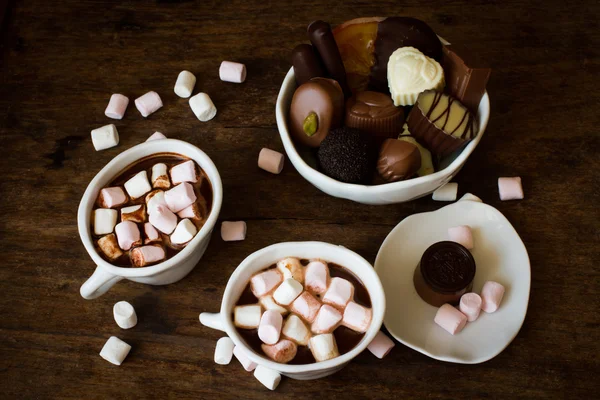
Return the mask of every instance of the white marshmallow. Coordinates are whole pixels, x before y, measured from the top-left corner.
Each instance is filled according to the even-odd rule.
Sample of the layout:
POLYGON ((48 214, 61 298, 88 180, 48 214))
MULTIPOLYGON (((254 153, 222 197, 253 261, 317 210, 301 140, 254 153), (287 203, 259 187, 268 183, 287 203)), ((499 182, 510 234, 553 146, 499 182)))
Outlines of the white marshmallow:
POLYGON ((277 304, 273 299, 271 295, 267 295, 260 297, 259 302, 264 309, 267 310, 272 310, 278 312, 283 315, 287 314, 289 311, 285 308, 277 304))
POLYGON ((343 325, 355 331, 363 333, 366 332, 371 322, 372 316, 372 309, 364 307, 352 301, 350 301, 344 310, 343 317, 342 321, 343 325))
POLYGON ((233 354, 238 360, 242 365, 246 371, 253 371, 257 366, 257 364, 250 360, 247 356, 242 347, 236 346, 235 346, 233 350, 233 354))
POLYGON ((276 371, 260 365, 257 365, 254 371, 254 375, 257 380, 270 390, 275 390, 279 384, 281 380, 281 375, 276 371))
POLYGON ((137 316, 134 308, 131 304, 126 301, 120 301, 115 304, 113 308, 113 313, 115 321, 120 328, 125 329, 129 329, 133 327, 137 324, 137 316))
POLYGON ((453 183, 451 182, 444 185, 440 187, 433 192, 432 199, 436 201, 455 201, 457 197, 458 185, 457 183, 453 183))
POLYGON ((222 81, 236 83, 243 83, 246 78, 246 68, 244 64, 233 62, 227 61, 223 61, 220 66, 219 73, 220 78, 222 81))
POLYGON ((301 283, 305 282, 304 281, 304 271, 299 259, 294 257, 290 257, 281 260, 277 262, 277 266, 278 270, 283 274, 284 279, 292 278, 301 283))
POLYGON ((146 141, 147 142, 155 140, 160 140, 168 138, 162 133, 157 131, 156 131, 149 137, 148 138, 146 141))
POLYGON ((136 99, 135 102, 136 107, 144 118, 155 112, 163 106, 162 100, 158 94, 154 91, 150 91, 136 99))
POLYGON ((459 304, 459 310, 467 316, 467 321, 472 322, 476 320, 480 314, 481 309, 482 305, 482 299, 478 294, 474 293, 466 293, 461 296, 459 304))
POLYGON ((262 148, 259 154, 258 163, 258 167, 268 172, 275 174, 280 174, 284 166, 284 162, 285 158, 283 154, 279 152, 266 148, 262 148))
POLYGON ((329 304, 333 305, 337 307, 344 308, 346 305, 352 298, 354 294, 354 288, 352 284, 348 281, 342 278, 335 277, 331 279, 329 287, 323 297, 323 302, 329 304))
POLYGON ((331 333, 334 331, 344 316, 335 308, 331 306, 326 304, 321 307, 320 308, 314 321, 311 326, 311 331, 316 334, 331 333))
POLYGON ((522 181, 520 177, 499 177, 498 180, 499 196, 502 201, 519 199, 523 199, 524 195, 522 185, 522 181))
POLYGON ((234 326, 244 329, 251 329, 258 328, 261 319, 262 311, 260 304, 252 304, 250 305, 246 305, 238 306, 234 307, 234 326))
POLYGON ((119 137, 118 132, 114 124, 109 124, 93 130, 91 132, 91 136, 94 148, 98 151, 110 148, 118 145, 119 141, 119 137))
POLYGON ((216 115, 217 111, 215 106, 209 96, 205 93, 201 92, 194 96, 189 99, 189 103, 191 108, 193 112, 199 120, 203 122, 211 120, 216 115))
POLYGON ((283 321, 283 317, 279 312, 271 310, 267 310, 262 314, 260 323, 258 329, 258 335, 261 341, 266 344, 273 344, 278 343, 281 332, 283 321))
POLYGON ((167 168, 166 164, 162 163, 157 163, 152 167, 152 171, 151 178, 153 188, 165 189, 169 189, 171 186, 167 172, 167 168))
POLYGON ((448 234, 449 240, 458 243, 462 245, 469 250, 473 249, 474 245, 473 237, 471 229, 468 225, 463 225, 461 226, 452 227, 448 229, 448 234))
POLYGON ((312 323, 316 317, 318 312, 321 307, 321 304, 313 295, 306 291, 305 290, 302 294, 293 301, 290 308, 292 312, 296 313, 309 323, 312 323))
POLYGON ((337 346, 334 335, 330 333, 328 334, 323 334, 312 337, 309 341, 309 347, 314 357, 317 362, 325 361, 339 356, 339 352, 337 346))
POLYGON ((280 272, 276 269, 269 269, 256 274, 250 279, 251 289, 254 295, 259 298, 270 292, 282 282, 283 278, 280 272))
POLYGON ((304 323, 297 315, 291 314, 286 320, 283 327, 282 332, 283 336, 295 342, 299 345, 307 346, 311 336, 311 332, 304 323))
POLYGON ((303 290, 302 284, 292 278, 284 280, 275 291, 273 294, 274 299, 278 304, 286 306, 290 305, 301 293, 303 290))
POLYGON ((112 119, 118 119, 118 120, 122 119, 124 115, 129 102, 129 100, 126 96, 119 94, 112 94, 111 99, 110 97, 109 103, 105 111, 106 116, 112 119))
POLYGON ((305 283, 306 289, 311 291, 316 294, 321 294, 325 293, 328 287, 329 283, 329 270, 327 264, 321 261, 311 261, 307 266, 305 272, 305 283))
POLYGON ((177 225, 174 231, 170 237, 172 243, 177 245, 186 243, 190 241, 197 233, 197 229, 191 220, 186 218, 180 221, 177 225))
POLYGON ((121 365, 131 349, 131 346, 118 338, 112 335, 105 344, 100 352, 100 356, 104 359, 115 365, 121 365))
POLYGON ((146 203, 146 207, 148 214, 154 213, 159 206, 168 207, 164 198, 164 192, 161 190, 154 190, 147 194, 145 199, 146 203))
POLYGON ((152 188, 148 180, 147 174, 145 170, 139 172, 127 181, 126 181, 124 185, 127 192, 132 199, 136 199, 142 197, 147 193, 152 190, 152 188))
POLYGON ((190 97, 193 91, 196 81, 196 77, 190 71, 182 70, 179 74, 174 87, 174 91, 176 95, 182 98, 186 98, 190 97))
POLYGON ((222 365, 227 365, 230 363, 233 356, 234 344, 232 340, 228 337, 221 337, 217 342, 215 350, 214 359, 215 363, 222 365))
POLYGON ((99 235, 103 235, 107 234, 112 233, 116 224, 118 215, 117 210, 111 209, 99 208, 94 211, 94 234, 99 235))
POLYGON ((127 220, 138 223, 143 223, 145 220, 145 205, 135 205, 121 208, 121 221, 127 221, 127 220))
POLYGON ((223 241, 241 241, 245 239, 247 231, 247 226, 245 221, 223 221, 221 227, 221 235, 223 241))
POLYGON ((110 260, 114 260, 120 257, 123 253, 120 248, 117 241, 115 233, 112 233, 102 237, 98 241, 98 245, 100 249, 110 260))

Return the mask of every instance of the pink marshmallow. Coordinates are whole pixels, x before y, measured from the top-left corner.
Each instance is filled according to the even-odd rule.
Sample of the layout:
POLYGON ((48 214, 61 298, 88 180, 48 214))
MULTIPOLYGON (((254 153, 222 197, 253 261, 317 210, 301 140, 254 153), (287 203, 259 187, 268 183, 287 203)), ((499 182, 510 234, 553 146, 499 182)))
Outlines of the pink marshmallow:
POLYGON ((462 226, 453 227, 448 229, 448 236, 451 241, 458 243, 462 245, 466 248, 470 250, 474 247, 472 232, 469 226, 464 225, 462 226))
POLYGON ((258 329, 258 335, 260 339, 263 343, 272 345, 278 343, 281 332, 283 321, 283 317, 279 312, 272 310, 267 310, 262 314, 260 323, 258 329))
POLYGON ((372 316, 372 309, 364 307, 352 301, 350 301, 344 310, 343 317, 342 321, 343 325, 355 331, 363 333, 366 332, 371 322, 372 316))
POLYGON ((115 226, 115 232, 117 236, 119 247, 123 250, 128 250, 132 248, 132 246, 141 245, 142 243, 139 230, 137 224, 131 221, 123 221, 115 226))
POLYGON ((162 133, 157 131, 158 132, 154 132, 146 141, 147 142, 155 140, 167 139, 167 137, 163 134, 162 133))
POLYGON ((296 356, 297 350, 297 345, 293 342, 287 339, 283 339, 276 344, 272 345, 261 344, 261 348, 266 355, 270 358, 276 362, 281 363, 286 363, 292 360, 296 356))
POLYGON ((128 201, 128 198, 124 191, 121 187, 110 187, 101 189, 98 199, 99 205, 103 208, 111 208, 120 206, 124 204, 128 201))
POLYGON ((380 330, 375 337, 367 347, 370 352, 378 358, 381 359, 385 357, 391 350, 396 344, 386 335, 380 330))
POLYGON ((189 160, 182 163, 178 164, 171 168, 170 173, 172 183, 175 185, 182 182, 190 182, 194 183, 198 181, 198 174, 196 168, 195 162, 193 160, 189 160))
POLYGON ((306 289, 311 291, 316 294, 323 294, 327 289, 329 281, 329 271, 328 267, 324 262, 318 261, 312 261, 307 265, 305 273, 305 285, 306 289))
POLYGON ((143 117, 147 117, 151 114, 155 112, 163 106, 162 100, 158 94, 154 91, 150 91, 135 100, 136 107, 142 115, 143 117))
POLYGON ((321 303, 313 296, 308 292, 304 291, 299 297, 295 299, 291 305, 291 311, 297 314, 310 324, 314 321, 321 306, 321 303))
POLYGON ((223 221, 221 227, 221 234, 223 241, 239 241, 244 240, 246 236, 247 228, 246 222, 242 221, 223 221))
POLYGON ((459 332, 463 329, 467 322, 467 316, 465 315, 450 304, 443 304, 438 310, 434 319, 434 322, 451 334, 454 335, 459 332))
POLYGON ((498 308, 502 300, 505 290, 504 286, 499 283, 492 281, 487 281, 483 286, 481 293, 482 304, 481 309, 487 313, 491 313, 495 312, 498 308))
POLYGON ((199 220, 203 218, 203 216, 201 212, 197 203, 196 202, 191 205, 185 208, 177 213, 178 216, 183 219, 187 218, 192 219, 199 220))
POLYGON ((159 205, 157 205, 153 212, 149 214, 149 222, 157 229, 162 232, 166 234, 171 234, 177 225, 177 216, 166 207, 159 205))
POLYGON ((131 261, 134 267, 142 267, 164 260, 166 256, 164 249, 159 245, 149 245, 147 246, 137 247, 132 250, 130 254, 131 261))
POLYGON ((480 313, 482 305, 482 299, 478 294, 474 293, 466 293, 460 297, 459 309, 462 313, 466 315, 468 322, 472 322, 476 320, 480 313))
POLYGON ((246 78, 246 68, 244 64, 233 62, 227 61, 223 61, 220 66, 219 73, 220 78, 222 81, 236 83, 243 83, 246 78))
POLYGON ((316 334, 330 333, 334 331, 337 326, 342 319, 342 314, 335 308, 329 305, 323 305, 319 310, 315 319, 311 326, 311 331, 316 334))
POLYGON ((144 231, 146 239, 145 240, 145 244, 148 244, 156 241, 160 241, 160 236, 158 232, 152 224, 148 222, 147 221, 144 225, 144 231))
POLYGON ((253 276, 250 281, 251 289, 254 295, 259 298, 270 292, 283 281, 283 277, 281 273, 275 269, 270 269, 259 273, 253 276))
POLYGON ((173 212, 178 212, 182 210, 195 202, 197 198, 194 190, 193 186, 186 182, 184 182, 165 192, 165 201, 169 209, 173 212))
POLYGON ((283 154, 267 148, 264 148, 259 152, 258 167, 264 170, 274 174, 278 174, 282 171, 284 163, 284 158, 283 154))
POLYGON ((109 103, 105 111, 105 115, 110 118, 115 119, 121 120, 124 115, 129 102, 129 100, 126 96, 119 94, 112 94, 111 99, 110 97, 109 103))
POLYGON ((257 364, 250 360, 246 355, 243 349, 244 348, 238 347, 240 346, 235 346, 233 350, 233 353, 245 370, 249 372, 254 370, 256 368, 257 364))
POLYGON ((498 180, 499 195, 501 200, 505 201, 506 200, 523 199, 524 196, 521 179, 520 177, 500 177, 498 180))
POLYGON ((325 303, 334 305, 343 309, 353 296, 354 292, 354 288, 352 284, 348 281, 342 278, 332 278, 328 289, 323 297, 323 302, 325 303))

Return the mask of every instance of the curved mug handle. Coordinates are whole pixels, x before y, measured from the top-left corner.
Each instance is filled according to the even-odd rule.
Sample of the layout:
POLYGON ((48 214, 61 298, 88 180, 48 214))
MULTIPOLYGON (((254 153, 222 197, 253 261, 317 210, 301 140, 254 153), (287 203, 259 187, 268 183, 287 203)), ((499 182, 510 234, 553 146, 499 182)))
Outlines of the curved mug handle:
POLYGON ((214 313, 202 312, 199 317, 201 324, 212 329, 218 330, 224 332, 225 330, 222 324, 222 319, 220 313, 214 313))
POLYGON ((116 283, 124 278, 121 276, 115 275, 107 271, 102 266, 97 266, 97 268, 89 279, 81 286, 80 293, 82 297, 89 300, 97 298, 105 293, 116 283))

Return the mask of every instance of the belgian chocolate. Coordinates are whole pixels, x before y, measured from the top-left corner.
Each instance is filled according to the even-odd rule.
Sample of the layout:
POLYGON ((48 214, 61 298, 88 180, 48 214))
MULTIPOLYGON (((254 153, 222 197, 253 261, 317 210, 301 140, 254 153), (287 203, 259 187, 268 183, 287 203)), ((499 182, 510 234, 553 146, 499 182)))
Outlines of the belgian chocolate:
POLYGON ((487 83, 491 72, 490 68, 483 66, 482 62, 468 51, 466 47, 462 46, 453 45, 443 47, 443 54, 442 63, 446 77, 447 87, 447 91, 459 100, 476 116, 479 106, 479 104, 485 92, 487 83))
POLYGON ((370 183, 373 174, 375 161, 375 148, 373 139, 369 134, 353 128, 343 127, 332 131, 322 142, 317 154, 321 170, 327 175, 339 181, 349 183, 370 183))
POLYGON ((345 125, 349 127, 359 129, 372 135, 380 142, 388 138, 396 137, 401 130, 404 122, 404 111, 400 108, 396 108, 389 96, 377 92, 365 91, 356 94, 347 100, 346 107, 345 125))
POLYGON ((333 35, 330 25, 323 21, 318 20, 313 22, 309 25, 307 30, 309 39, 313 45, 317 50, 330 77, 336 80, 340 85, 346 98, 352 94, 347 83, 346 71, 338 48, 333 35))
MULTIPOLYGON (((424 147, 415 139, 407 133, 406 135, 399 135, 398 140, 407 142, 416 145, 420 153, 421 159, 421 165, 416 174, 419 176, 424 176, 432 174, 435 172, 435 169, 430 151, 424 147)), ((404 132, 408 132, 406 129, 404 132)))
POLYGON ((370 86, 376 90, 385 93, 389 93, 387 76, 388 68, 388 61, 391 54, 399 48, 409 46, 413 47, 419 50, 427 56, 439 62, 442 60, 442 45, 434 31, 424 22, 415 18, 405 17, 389 17, 379 23, 375 45, 375 64, 371 70, 370 79, 370 86))
POLYGON ((420 297, 432 306, 439 307, 446 303, 458 305, 460 298, 463 294, 471 291, 476 270, 474 258, 468 250, 458 243, 447 241, 443 241, 434 244, 425 251, 415 270, 413 278, 415 288, 420 297))
POLYGON ((294 139, 298 142, 311 147, 318 147, 331 130, 341 126, 343 121, 344 99, 343 93, 341 87, 335 80, 324 78, 314 78, 297 88, 292 99, 290 110, 290 131, 294 139))
POLYGON ((388 182, 393 182, 403 180, 412 177, 419 169, 421 165, 421 157, 420 152, 416 145, 396 139, 386 139, 381 147, 377 165, 377 172, 388 182))
POLYGON ((296 81, 298 86, 303 84, 312 78, 317 77, 324 77, 326 76, 324 68, 318 54, 312 46, 308 44, 300 44, 293 49, 292 54, 292 62, 296 81))

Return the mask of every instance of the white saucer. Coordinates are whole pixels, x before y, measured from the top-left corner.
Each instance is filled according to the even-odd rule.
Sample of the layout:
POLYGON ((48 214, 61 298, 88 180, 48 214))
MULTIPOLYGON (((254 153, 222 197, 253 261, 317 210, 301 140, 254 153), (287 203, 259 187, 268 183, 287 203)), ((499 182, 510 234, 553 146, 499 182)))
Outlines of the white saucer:
POLYGON ((507 219, 494 207, 475 201, 459 201, 432 212, 417 214, 407 217, 392 230, 383 243, 376 258, 375 267, 384 287, 387 306, 384 323, 391 335, 405 345, 435 359, 457 363, 472 364, 484 362, 496 356, 508 346, 522 326, 526 313, 529 299, 531 275, 529 258, 522 240, 507 219), (459 225, 469 225, 473 231, 474 245, 472 252, 476 262, 476 272, 473 291, 479 293, 484 282, 490 280, 497 281, 505 286, 506 291, 500 307, 495 313, 487 314, 482 311, 479 318, 465 327, 462 332, 453 336, 434 323, 437 308, 428 304, 419 297, 413 285, 413 273, 424 251, 434 243, 448 239, 446 229, 459 225))

